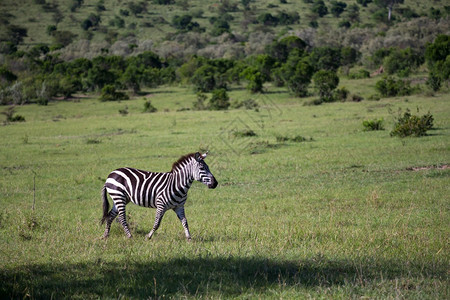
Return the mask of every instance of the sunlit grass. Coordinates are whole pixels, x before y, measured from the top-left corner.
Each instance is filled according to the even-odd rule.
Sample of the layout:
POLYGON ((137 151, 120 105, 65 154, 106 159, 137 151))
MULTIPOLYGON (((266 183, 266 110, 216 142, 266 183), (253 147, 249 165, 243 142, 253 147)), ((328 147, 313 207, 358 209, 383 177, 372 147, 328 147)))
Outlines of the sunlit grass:
MULTIPOLYGON (((0 271, 1 297, 62 298, 147 298, 151 297, 186 298, 412 298, 445 299, 448 294, 449 236, 448 192, 449 170, 436 167, 449 164, 449 96, 442 94, 427 98, 421 95, 372 101, 335 103, 318 106, 304 106, 305 99, 295 99, 282 90, 255 96, 240 88, 231 90, 229 98, 243 100, 253 97, 260 105, 259 110, 201 111, 177 111, 191 106, 196 97, 189 87, 163 87, 148 92, 147 97, 159 111, 155 113, 142 113, 145 101, 142 95, 129 101, 100 103, 95 96, 75 102, 52 102, 47 106, 28 105, 17 107, 17 113, 25 116, 26 122, 1 127, 0 186, 0 252, 2 264, 0 271), (210 149, 209 164, 219 183, 217 190, 207 190, 202 184, 194 183, 185 209, 193 238, 192 244, 185 241, 182 226, 173 212, 167 212, 160 228, 150 242, 143 239, 153 225, 155 210, 129 205, 127 209, 133 240, 127 239, 121 227, 114 221, 109 240, 100 240, 104 228, 99 223, 101 212, 100 190, 108 173, 115 168, 128 166, 155 171, 167 171, 178 156, 202 149, 210 149), (389 137, 397 109, 416 108, 433 113, 436 128, 426 137, 401 139, 389 137), (387 130, 365 133, 362 121, 382 117, 387 130), (301 142, 277 140, 277 136, 312 138, 301 142), (252 129, 257 135, 238 137, 231 132, 252 129), (118 110, 127 106, 130 113, 122 117, 118 110), (429 167, 415 172, 411 167, 429 167), (36 201, 34 213, 31 208, 35 197, 36 201)), ((347 82, 351 91, 358 85, 358 81, 347 82)))

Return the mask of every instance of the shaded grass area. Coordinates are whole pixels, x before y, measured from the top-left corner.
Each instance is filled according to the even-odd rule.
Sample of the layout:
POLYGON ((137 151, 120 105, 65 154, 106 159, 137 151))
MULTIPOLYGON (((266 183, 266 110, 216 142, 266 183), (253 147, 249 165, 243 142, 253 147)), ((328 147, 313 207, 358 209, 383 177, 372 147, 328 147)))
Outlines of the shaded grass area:
POLYGON ((138 298, 155 297, 213 297, 218 295, 222 297, 253 296, 270 293, 275 289, 288 292, 292 289, 329 289, 330 294, 339 294, 341 288, 353 290, 354 295, 361 295, 375 287, 380 288, 378 296, 387 295, 396 290, 406 297, 409 290, 421 289, 423 283, 435 282, 436 294, 441 289, 446 290, 438 280, 446 279, 447 265, 429 265, 425 266, 421 263, 406 263, 394 259, 385 261, 379 259, 367 258, 353 260, 328 258, 319 256, 306 260, 275 260, 262 257, 231 257, 190 257, 174 258, 167 261, 142 261, 133 257, 117 262, 100 259, 81 263, 67 264, 36 264, 13 270, 1 270, 2 283, 1 292, 2 297, 15 297, 29 296, 33 298, 96 298, 105 296, 138 298), (392 280, 396 282, 395 288, 391 286, 392 280), (388 294, 382 292, 387 286, 388 294))

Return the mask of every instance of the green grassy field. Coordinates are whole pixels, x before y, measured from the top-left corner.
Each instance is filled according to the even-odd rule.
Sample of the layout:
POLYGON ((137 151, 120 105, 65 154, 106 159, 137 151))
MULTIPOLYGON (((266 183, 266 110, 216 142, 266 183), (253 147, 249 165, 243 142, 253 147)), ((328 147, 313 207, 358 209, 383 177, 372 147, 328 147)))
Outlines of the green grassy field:
MULTIPOLYGON (((245 89, 236 88, 230 92, 230 98, 242 100, 253 98, 260 104, 259 110, 201 111, 176 111, 191 106, 196 97, 190 87, 162 87, 130 101, 102 103, 93 98, 82 98, 78 101, 52 102, 47 106, 26 105, 17 108, 17 113, 25 117, 26 122, 2 126, 0 130, 0 262, 0 298, 123 298, 127 299, 166 298, 333 298, 449 299, 449 170, 441 167, 450 163, 450 110, 448 94, 438 94, 433 97, 418 95, 372 101, 338 103, 316 106, 304 106, 305 99, 291 98, 285 91, 272 88, 264 95, 250 95, 245 89), (219 183, 218 189, 210 190, 199 183, 194 183, 185 208, 194 242, 186 242, 181 224, 174 213, 168 212, 153 239, 147 242, 144 237, 152 227, 155 211, 131 205, 126 206, 134 238, 127 239, 121 227, 114 222, 109 240, 100 240, 104 229, 99 222, 102 213, 100 191, 109 172, 118 167, 128 166, 154 171, 168 171, 174 161, 185 153, 210 149, 209 166, 219 183), (398 139, 389 136, 398 108, 433 113, 436 128, 425 137, 398 139), (363 132, 362 121, 383 117, 386 131, 363 132), (150 99, 159 112, 150 114, 142 112, 146 99, 150 99), (257 136, 236 138, 233 132, 252 129, 257 136), (277 137, 304 136, 306 142, 280 141, 277 137), (118 111, 126 107, 129 113, 122 117, 118 111)), ((342 81, 343 85, 372 94, 374 80, 342 81)))

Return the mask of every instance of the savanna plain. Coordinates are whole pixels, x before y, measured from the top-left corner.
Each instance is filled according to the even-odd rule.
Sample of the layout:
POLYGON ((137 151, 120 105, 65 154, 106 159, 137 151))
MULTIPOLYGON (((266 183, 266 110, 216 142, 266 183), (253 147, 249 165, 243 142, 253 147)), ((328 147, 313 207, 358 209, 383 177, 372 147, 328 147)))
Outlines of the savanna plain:
MULTIPOLYGON (((229 90, 230 98, 240 100, 253 99, 260 105, 256 110, 198 111, 186 110, 196 99, 191 87, 169 86, 151 90, 130 100, 118 102, 100 102, 93 95, 49 103, 46 107, 33 104, 16 107, 17 113, 24 116, 27 121, 0 126, 0 298, 80 299, 215 298, 322 298, 449 299, 449 227, 450 99, 448 94, 417 95, 358 102, 337 102, 314 106, 303 105, 308 99, 293 98, 284 90, 271 89, 268 93, 254 95, 239 87, 229 90), (98 225, 102 213, 100 192, 107 175, 115 168, 127 166, 165 173, 182 154, 206 150, 210 153, 206 160, 219 183, 218 189, 212 190, 195 181, 185 207, 193 241, 187 242, 175 213, 168 211, 151 242, 144 239, 153 224, 155 211, 130 204, 126 210, 134 238, 128 240, 119 224, 114 223, 108 240, 101 239, 105 227, 98 225), (433 114, 435 129, 420 138, 391 138, 390 133, 399 110, 433 114), (384 119, 385 130, 364 132, 363 120, 384 119), (153 113, 141 112, 148 98, 159 111, 153 113)), ((352 90, 373 90, 374 80, 352 80, 352 90)))

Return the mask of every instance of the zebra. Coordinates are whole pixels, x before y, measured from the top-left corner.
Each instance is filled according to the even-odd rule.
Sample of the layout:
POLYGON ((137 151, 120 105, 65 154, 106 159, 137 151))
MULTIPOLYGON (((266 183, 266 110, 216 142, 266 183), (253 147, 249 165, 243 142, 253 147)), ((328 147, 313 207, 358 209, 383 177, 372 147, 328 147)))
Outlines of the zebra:
POLYGON ((106 222, 106 228, 102 238, 106 239, 109 235, 111 224, 117 216, 128 238, 132 237, 126 219, 125 207, 130 201, 140 206, 147 207, 156 208, 155 222, 152 229, 146 237, 147 240, 151 239, 155 231, 157 230, 166 211, 170 209, 174 210, 182 224, 185 232, 186 239, 190 242, 191 238, 189 230, 184 208, 188 191, 194 180, 200 181, 206 185, 211 189, 215 189, 218 183, 204 160, 208 152, 202 154, 198 152, 185 155, 173 163, 171 171, 166 173, 145 171, 133 168, 120 168, 115 170, 110 173, 102 189, 103 209, 103 216, 101 220, 102 225, 106 222), (109 194, 113 202, 113 207, 109 211, 109 204, 107 194, 109 194))

